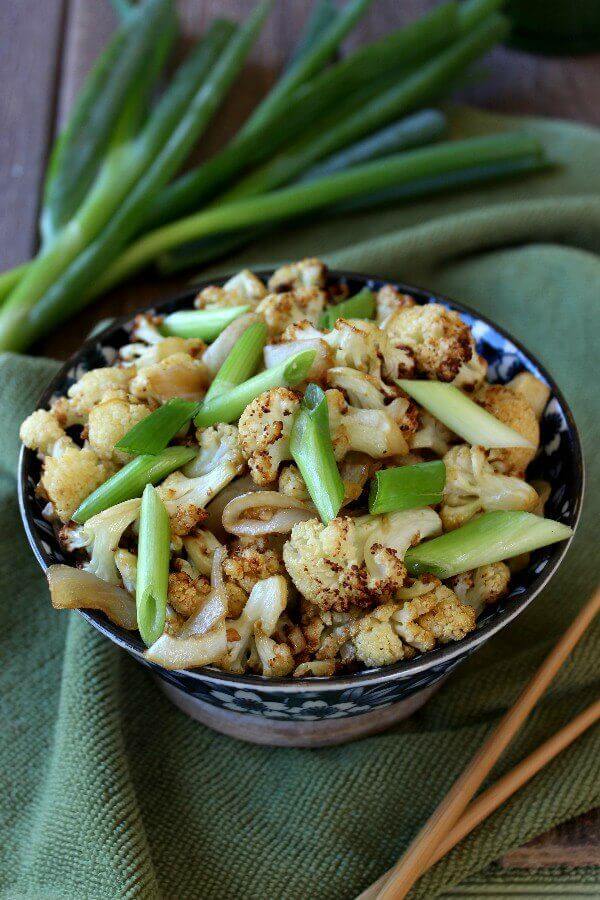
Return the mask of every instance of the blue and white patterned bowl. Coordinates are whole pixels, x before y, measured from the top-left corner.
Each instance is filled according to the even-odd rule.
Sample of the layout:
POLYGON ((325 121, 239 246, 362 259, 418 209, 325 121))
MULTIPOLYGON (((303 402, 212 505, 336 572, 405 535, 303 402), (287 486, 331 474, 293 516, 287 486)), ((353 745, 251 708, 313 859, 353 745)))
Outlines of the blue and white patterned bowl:
MULTIPOLYGON (((166 694, 189 714, 229 734, 263 743, 315 745, 345 740, 382 728, 420 706, 440 681, 476 649, 523 611, 553 576, 565 554, 568 541, 533 553, 529 565, 513 577, 510 593, 498 605, 482 613, 476 630, 460 641, 388 667, 366 670, 348 677, 300 679, 268 679, 261 676, 236 676, 209 667, 192 671, 167 671, 144 660, 140 637, 116 627, 100 612, 80 612, 97 630, 155 672, 166 694)), ((488 360, 490 380, 503 384, 525 369, 548 384, 552 394, 541 423, 541 452, 529 469, 533 476, 548 481, 553 488, 546 508, 548 516, 575 527, 580 513, 584 481, 581 445, 572 415, 556 384, 534 357, 504 331, 466 307, 428 291, 399 283, 396 287, 423 303, 439 302, 458 312, 474 331, 478 352, 488 360)), ((53 563, 72 563, 42 513, 43 504, 34 492, 41 472, 36 454, 24 448, 20 457, 19 490, 21 514, 30 544, 43 570, 53 563)), ((88 370, 112 362, 119 347, 128 342, 133 316, 110 324, 84 343, 79 352, 64 365, 41 396, 37 406, 46 407, 54 396, 61 395, 88 370)), ((377 289, 383 281, 354 273, 332 272, 332 279, 346 282, 353 294, 366 285, 377 289)), ((147 309, 164 313, 191 307, 196 291, 189 292, 147 309)), ((209 282, 222 284, 225 278, 209 282)))

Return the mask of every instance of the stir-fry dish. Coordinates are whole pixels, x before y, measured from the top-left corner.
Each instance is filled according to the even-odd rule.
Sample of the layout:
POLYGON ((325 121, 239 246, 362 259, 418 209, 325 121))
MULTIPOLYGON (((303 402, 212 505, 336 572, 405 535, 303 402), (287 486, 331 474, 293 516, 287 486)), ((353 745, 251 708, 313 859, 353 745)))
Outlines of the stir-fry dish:
POLYGON ((42 459, 38 493, 74 566, 52 565, 47 573, 54 607, 100 609, 115 625, 140 632, 148 660, 174 670, 210 665, 232 673, 279 677, 330 676, 398 662, 463 638, 476 628, 478 614, 508 593, 512 573, 526 565, 530 551, 569 537, 571 528, 543 517, 550 485, 527 480, 527 469, 539 448, 539 421, 549 397, 547 385, 524 371, 506 385, 490 384, 471 331, 459 314, 438 303, 420 304, 391 285, 354 294, 317 259, 306 259, 277 269, 266 283, 246 269, 221 286, 203 288, 191 308, 163 316, 139 315, 112 365, 86 372, 63 396, 29 416, 21 427, 21 440, 42 459))

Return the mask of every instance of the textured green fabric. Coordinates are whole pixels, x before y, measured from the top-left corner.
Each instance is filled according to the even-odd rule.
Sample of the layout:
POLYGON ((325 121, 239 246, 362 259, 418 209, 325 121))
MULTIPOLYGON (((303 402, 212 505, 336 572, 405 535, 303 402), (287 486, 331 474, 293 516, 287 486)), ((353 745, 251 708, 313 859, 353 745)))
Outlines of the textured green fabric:
MULTIPOLYGON (((384 871, 404 848, 597 582, 598 462, 597 349, 600 230, 600 135, 588 129, 562 123, 525 121, 518 124, 540 134, 567 168, 536 178, 331 222, 324 215, 319 223, 248 251, 246 261, 326 253, 329 263, 438 288, 497 319, 537 353, 562 386, 581 429, 588 460, 588 494, 580 531, 559 574, 533 607, 465 664, 418 715, 386 733, 346 746, 318 751, 257 748, 222 737, 184 717, 160 694, 148 673, 102 638, 77 615, 52 612, 43 579, 29 551, 19 523, 15 493, 16 429, 55 367, 51 362, 7 355, 1 362, 0 545, 3 740, 0 744, 0 896, 11 898, 292 898, 351 898, 384 871)), ((507 850, 600 802, 600 728, 579 740, 421 881, 411 896, 431 899, 470 877, 464 896, 483 896, 473 878, 507 850)), ((594 624, 496 771, 504 771, 599 695, 600 625, 594 624)), ((463 132, 516 126, 514 122, 463 112, 459 119, 463 132)), ((496 870, 489 896, 519 895, 496 870)), ((600 882, 586 869, 585 884, 600 882)))

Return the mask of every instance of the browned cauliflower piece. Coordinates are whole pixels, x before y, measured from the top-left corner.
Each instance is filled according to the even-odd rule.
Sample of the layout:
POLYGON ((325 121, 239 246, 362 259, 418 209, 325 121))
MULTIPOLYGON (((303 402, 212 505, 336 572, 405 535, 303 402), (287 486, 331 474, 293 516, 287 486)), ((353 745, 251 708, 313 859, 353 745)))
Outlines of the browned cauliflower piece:
POLYGON ((211 591, 210 580, 194 571, 193 567, 181 559, 174 559, 173 564, 173 571, 169 574, 168 589, 168 602, 173 609, 186 619, 198 611, 201 605, 207 598, 211 591))
POLYGON ((246 408, 239 419, 239 435, 242 452, 247 460, 254 481, 258 484, 267 484, 276 480, 280 463, 290 458, 289 440, 295 415, 300 406, 301 394, 286 388, 278 387, 265 392, 257 397, 246 408))
POLYGON ((268 538, 264 537, 251 538, 239 538, 232 540, 228 548, 227 556, 223 563, 223 573, 226 580, 239 586, 248 595, 257 582, 275 575, 285 574, 285 569, 281 555, 270 544, 268 538))
POLYGON ((436 579, 432 580, 424 586, 430 589, 405 602, 393 615, 396 631, 405 642, 416 649, 425 652, 434 648, 437 642, 444 643, 461 639, 476 627, 476 611, 469 605, 462 603, 455 593, 436 579))
POLYGON ((325 306, 326 296, 324 292, 316 288, 298 288, 292 291, 268 294, 256 307, 256 313, 265 319, 271 338, 278 337, 283 334, 288 326, 301 321, 308 321, 315 326, 325 306))
POLYGON ((324 288, 327 280, 327 267, 322 261, 316 258, 306 258, 295 263, 285 265, 277 269, 270 278, 268 282, 269 291, 277 292, 294 290, 298 288, 324 288))
POLYGON ((446 382, 452 381, 458 374, 461 366, 471 360, 475 351, 475 344, 469 328, 456 313, 439 304, 432 303, 401 308, 386 321, 384 330, 392 342, 408 346, 416 358, 417 370, 431 378, 446 382))
POLYGON ((40 486, 52 504, 57 515, 62 522, 68 522, 82 501, 114 473, 114 467, 106 461, 99 459, 90 447, 80 448, 73 446, 68 448, 58 456, 46 456, 40 486))
POLYGON ((508 591, 511 575, 510 570, 504 562, 495 562, 460 574, 449 579, 449 585, 462 602, 474 608, 477 616, 484 607, 498 602, 508 591))
POLYGON ((60 452, 68 447, 74 447, 75 445, 71 438, 67 436, 60 424, 56 415, 51 411, 38 409, 27 418, 21 425, 19 435, 20 439, 25 446, 43 456, 50 455, 59 455, 60 452))
POLYGON ((123 392, 113 393, 92 408, 89 414, 87 429, 87 437, 91 447, 99 458, 114 461, 122 464, 128 461, 130 454, 115 449, 115 445, 131 428, 150 414, 151 410, 123 392))
POLYGON ((131 379, 135 374, 135 368, 129 367, 111 366, 88 371, 74 384, 69 388, 66 398, 62 397, 53 404, 53 410, 61 425, 68 427, 75 424, 85 425, 92 407, 101 401, 107 393, 117 390, 127 391, 131 379))
POLYGON ((488 384, 475 395, 476 402, 498 419, 512 428, 532 443, 533 448, 521 447, 494 449, 488 451, 488 458, 494 469, 503 474, 524 477, 527 467, 536 454, 540 439, 539 425, 535 411, 525 396, 506 386, 488 384))
POLYGON ((130 393, 140 400, 156 404, 162 404, 173 398, 179 398, 190 401, 198 401, 202 399, 210 382, 210 374, 201 359, 195 359, 188 354, 179 352, 162 359, 160 362, 142 367, 130 385, 130 393))
POLYGON ((517 394, 525 398, 534 411, 537 419, 540 420, 550 397, 550 390, 547 384, 546 384, 529 372, 523 371, 515 376, 506 386, 512 390, 517 394))
POLYGON ((283 555, 287 570, 297 588, 307 599, 321 610, 345 611, 351 606, 368 607, 388 601, 404 582, 406 571, 402 559, 408 547, 427 536, 440 532, 440 518, 430 509, 406 511, 385 516, 338 517, 326 525, 315 519, 296 524, 284 546, 283 555))
POLYGON ((413 655, 413 651, 403 643, 397 632, 393 618, 394 614, 398 612, 398 605, 394 603, 387 603, 378 607, 361 619, 352 640, 357 659, 370 667, 388 665, 413 655))
POLYGON ((249 270, 245 269, 236 274, 221 287, 217 286, 208 286, 199 293, 194 302, 195 307, 199 309, 216 308, 226 308, 244 305, 249 305, 254 308, 267 294, 266 288, 261 280, 249 270))
POLYGON ((412 296, 402 293, 391 284, 386 284, 379 289, 376 296, 376 309, 377 323, 382 327, 391 315, 399 310, 408 307, 413 306, 417 303, 412 296))

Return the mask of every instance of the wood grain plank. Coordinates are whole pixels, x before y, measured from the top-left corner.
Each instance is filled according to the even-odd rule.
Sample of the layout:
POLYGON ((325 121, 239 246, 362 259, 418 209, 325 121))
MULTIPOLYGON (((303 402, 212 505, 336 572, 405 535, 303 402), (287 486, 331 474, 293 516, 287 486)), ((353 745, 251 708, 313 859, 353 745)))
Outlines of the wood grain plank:
POLYGON ((37 222, 39 197, 53 124, 58 59, 62 34, 64 0, 44 0, 44 14, 40 15, 39 0, 0 3, 0 123, 0 196, 2 200, 0 215, 0 269, 8 268, 30 257, 37 245, 37 222))

